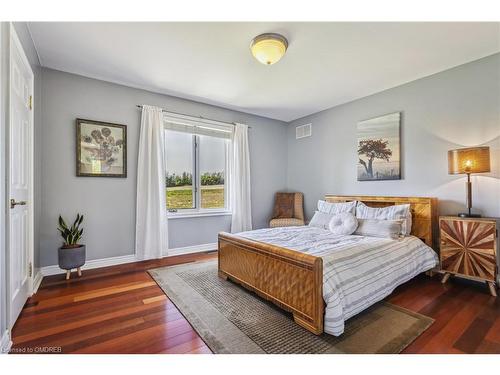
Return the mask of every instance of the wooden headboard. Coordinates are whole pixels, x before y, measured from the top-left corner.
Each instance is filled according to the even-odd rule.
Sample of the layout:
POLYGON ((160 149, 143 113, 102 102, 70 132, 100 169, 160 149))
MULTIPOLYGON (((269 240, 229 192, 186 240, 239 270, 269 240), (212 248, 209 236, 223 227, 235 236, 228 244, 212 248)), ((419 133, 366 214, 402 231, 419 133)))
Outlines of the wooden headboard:
POLYGON ((419 197, 398 197, 376 196, 351 196, 325 195, 325 201, 334 203, 354 201, 354 200, 362 202, 368 206, 375 207, 383 207, 393 205, 406 204, 410 204, 410 208, 412 215, 412 227, 411 234, 419 238, 432 248, 437 250, 437 198, 419 197))

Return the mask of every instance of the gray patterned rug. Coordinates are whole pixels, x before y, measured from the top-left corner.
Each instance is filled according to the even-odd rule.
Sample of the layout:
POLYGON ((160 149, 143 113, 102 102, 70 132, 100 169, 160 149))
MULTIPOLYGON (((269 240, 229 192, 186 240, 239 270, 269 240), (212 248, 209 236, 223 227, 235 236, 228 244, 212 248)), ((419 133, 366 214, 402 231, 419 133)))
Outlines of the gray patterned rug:
POLYGON ((316 336, 295 323, 289 314, 234 283, 220 279, 217 275, 217 262, 211 261, 150 270, 149 273, 186 318, 214 353, 338 353, 399 353, 420 335, 433 323, 433 319, 387 303, 380 303, 347 321, 345 331, 339 338, 326 334, 316 336))

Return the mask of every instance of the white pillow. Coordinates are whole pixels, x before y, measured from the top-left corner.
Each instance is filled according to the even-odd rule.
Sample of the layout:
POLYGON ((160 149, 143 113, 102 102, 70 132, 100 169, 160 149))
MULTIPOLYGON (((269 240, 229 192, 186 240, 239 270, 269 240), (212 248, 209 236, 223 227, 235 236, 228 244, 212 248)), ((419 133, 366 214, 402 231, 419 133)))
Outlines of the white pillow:
POLYGON ((354 234, 357 235, 386 238, 397 239, 401 236, 402 227, 405 220, 396 220, 362 219, 358 219, 358 226, 354 234))
POLYGON ((316 227, 328 230, 328 226, 331 219, 332 219, 333 215, 327 213, 316 211, 309 223, 309 226, 316 227))
POLYGON ((343 212, 332 217, 329 223, 329 229, 333 234, 340 235, 350 235, 355 231, 358 226, 358 222, 356 218, 352 213, 348 212, 343 212))
POLYGON ((330 214, 338 214, 344 212, 350 212, 353 214, 355 214, 356 205, 356 201, 341 203, 332 203, 321 200, 318 200, 318 205, 317 203, 318 211, 330 214))
POLYGON ((396 205, 389 206, 385 207, 370 207, 359 201, 356 207, 356 217, 359 219, 368 219, 391 220, 398 220, 402 219, 403 223, 401 233, 403 235, 409 235, 411 232, 412 220, 410 208, 410 204, 396 205))

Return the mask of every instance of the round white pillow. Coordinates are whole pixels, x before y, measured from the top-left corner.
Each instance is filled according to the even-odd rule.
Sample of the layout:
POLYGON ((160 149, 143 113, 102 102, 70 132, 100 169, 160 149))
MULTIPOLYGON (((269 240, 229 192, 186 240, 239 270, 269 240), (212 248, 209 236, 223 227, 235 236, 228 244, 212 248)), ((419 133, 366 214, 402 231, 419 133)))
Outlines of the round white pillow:
POLYGON ((348 212, 344 212, 333 216, 329 223, 329 229, 333 234, 340 235, 349 235, 355 232, 358 226, 358 222, 356 218, 352 213, 348 212))

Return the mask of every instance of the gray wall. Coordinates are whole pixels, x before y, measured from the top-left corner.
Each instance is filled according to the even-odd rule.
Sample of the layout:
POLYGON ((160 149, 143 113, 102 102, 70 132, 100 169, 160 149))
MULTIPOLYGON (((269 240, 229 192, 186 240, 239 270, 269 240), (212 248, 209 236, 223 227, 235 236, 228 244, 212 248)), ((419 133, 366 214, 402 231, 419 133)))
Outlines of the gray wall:
MULTIPOLYGON (((42 112, 43 132, 37 140, 42 150, 42 168, 40 234, 40 266, 57 264, 57 249, 61 242, 56 227, 58 214, 73 218, 78 211, 86 215, 84 241, 87 245, 88 259, 95 259, 134 254, 137 152, 139 139, 140 111, 135 107, 138 103, 156 105, 177 112, 217 119, 222 121, 246 123, 251 126, 249 136, 251 163, 253 224, 257 228, 266 226, 272 210, 274 193, 286 187, 286 123, 168 96, 158 94, 43 68, 42 81, 42 112), (75 177, 75 121, 78 117, 123 124, 127 125, 128 147, 128 175, 127 179, 75 177)), ((174 248, 216 242, 218 231, 229 230, 230 216, 177 219, 169 220, 169 247, 174 248)))
POLYGON ((305 192, 305 205, 308 217, 312 217, 317 201, 327 193, 342 194, 434 196, 439 198, 439 211, 443 214, 454 214, 464 210, 465 186, 465 177, 448 175, 447 166, 447 150, 464 146, 489 145, 491 149, 492 173, 473 176, 473 206, 476 211, 488 216, 500 216, 500 53, 380 93, 320 112, 292 122, 288 129, 288 147, 287 188, 305 192), (397 181, 357 182, 357 151, 356 126, 358 121, 397 111, 402 111, 401 153, 402 157, 402 180, 397 181), (295 126, 308 123, 313 123, 312 137, 295 140, 295 126))

